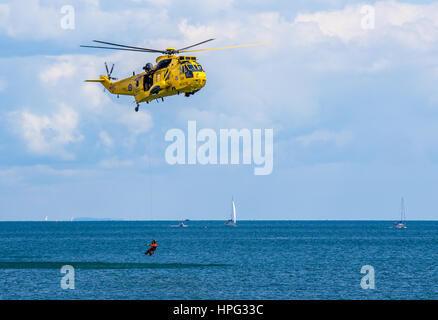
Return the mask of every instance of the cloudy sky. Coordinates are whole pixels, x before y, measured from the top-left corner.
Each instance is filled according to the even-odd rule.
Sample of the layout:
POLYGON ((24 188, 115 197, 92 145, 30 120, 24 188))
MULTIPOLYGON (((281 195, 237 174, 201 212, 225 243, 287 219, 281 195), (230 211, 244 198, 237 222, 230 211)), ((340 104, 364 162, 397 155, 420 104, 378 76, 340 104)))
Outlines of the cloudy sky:
POLYGON ((198 1, 148 0, 114 1, 85 0, 15 1, 3 0, 0 6, 0 220, 41 220, 47 215, 50 220, 86 217, 128 219, 225 219, 229 214, 231 197, 236 198, 239 219, 396 219, 399 215, 400 196, 405 196, 409 219, 438 219, 438 206, 435 200, 438 181, 438 4, 431 1, 394 1, 300 0, 296 1, 222 0, 198 1), (101 51, 78 47, 97 39, 161 49, 189 45, 210 38, 217 38, 204 48, 270 41, 271 45, 198 53, 198 60, 207 72, 207 85, 191 98, 176 96, 159 103, 142 105, 139 113, 134 112, 133 97, 112 97, 97 84, 82 81, 104 73, 104 61, 115 64, 114 76, 122 78, 140 70, 146 62, 155 62, 155 54, 101 51), (165 161, 165 133, 172 128, 187 129, 187 120, 196 120, 199 128, 274 128, 274 170, 270 176, 255 176, 251 165, 218 166, 170 166, 165 161), (72 5, 75 11, 74 29, 61 29, 64 5, 72 5), (370 8, 376 13, 373 29, 363 20, 370 8))

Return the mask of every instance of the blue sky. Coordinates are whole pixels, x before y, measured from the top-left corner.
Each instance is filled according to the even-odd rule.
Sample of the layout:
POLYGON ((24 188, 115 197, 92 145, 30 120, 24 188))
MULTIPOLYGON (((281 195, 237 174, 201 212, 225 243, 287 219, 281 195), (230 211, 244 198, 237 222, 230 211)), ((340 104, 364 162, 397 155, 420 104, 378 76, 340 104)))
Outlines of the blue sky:
POLYGON ((0 7, 0 220, 40 220, 47 216, 52 220, 85 217, 131 219, 224 219, 229 215, 231 195, 236 199, 240 219, 398 219, 400 197, 405 196, 409 219, 437 219, 438 213, 435 199, 438 177, 438 92, 436 88, 438 77, 438 5, 430 1, 265 1, 172 1, 97 1, 2 1, 0 7), (116 64, 114 75, 121 78, 140 71, 146 62, 154 62, 154 54, 100 51, 78 47, 96 39, 156 48, 183 47, 212 37, 217 39, 204 47, 212 47, 270 41, 272 45, 197 54, 207 74, 207 85, 192 97, 169 97, 165 102, 142 105, 139 113, 134 112, 133 97, 112 97, 98 85, 82 82, 104 73, 103 61, 116 64), (186 129, 188 120, 196 120, 199 128, 274 128, 274 170, 270 176, 254 176, 252 166, 170 166, 165 161, 165 132, 172 128, 186 129), (64 30, 60 27, 61 7, 70 3, 75 9, 75 30, 64 30), (375 10, 375 29, 361 29, 361 7, 371 4, 375 10))

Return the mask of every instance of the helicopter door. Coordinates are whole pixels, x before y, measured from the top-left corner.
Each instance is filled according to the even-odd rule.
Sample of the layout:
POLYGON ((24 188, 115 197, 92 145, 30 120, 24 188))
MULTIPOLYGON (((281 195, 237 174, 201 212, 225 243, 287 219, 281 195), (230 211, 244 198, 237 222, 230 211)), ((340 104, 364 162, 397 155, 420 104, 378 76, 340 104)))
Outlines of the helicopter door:
POLYGON ((149 91, 153 84, 153 79, 152 75, 145 75, 143 78, 143 87, 144 91, 149 91))
POLYGON ((187 64, 184 66, 185 70, 185 74, 186 78, 193 78, 193 66, 189 64, 187 64))

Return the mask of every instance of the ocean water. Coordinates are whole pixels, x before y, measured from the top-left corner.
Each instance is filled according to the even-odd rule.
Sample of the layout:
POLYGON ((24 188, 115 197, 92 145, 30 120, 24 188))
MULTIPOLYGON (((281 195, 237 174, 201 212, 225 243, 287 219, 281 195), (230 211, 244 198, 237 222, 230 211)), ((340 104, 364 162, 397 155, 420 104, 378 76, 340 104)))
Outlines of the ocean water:
POLYGON ((392 228, 392 222, 328 221, 240 221, 237 227, 227 227, 220 221, 188 221, 188 228, 177 228, 177 222, 162 221, 126 222, 4 222, 0 223, 0 299, 438 299, 438 222, 408 222, 408 228, 401 230, 392 228), (60 283, 64 275, 60 272, 62 265, 72 265, 75 269, 75 289, 62 289, 60 283), (360 284, 365 275, 360 273, 363 265, 373 266, 375 273, 375 289, 363 290, 360 284), (157 239, 159 248, 153 257, 143 255, 151 239, 157 239))

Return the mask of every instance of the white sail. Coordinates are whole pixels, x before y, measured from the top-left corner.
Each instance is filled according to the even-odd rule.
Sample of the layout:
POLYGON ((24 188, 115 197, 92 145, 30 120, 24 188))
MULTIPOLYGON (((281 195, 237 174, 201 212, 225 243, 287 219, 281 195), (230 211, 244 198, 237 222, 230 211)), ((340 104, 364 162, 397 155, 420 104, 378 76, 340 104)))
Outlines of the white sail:
POLYGON ((406 209, 404 199, 402 196, 401 200, 400 221, 396 221, 395 224, 395 228, 402 229, 403 229, 407 228, 406 223, 406 209))
POLYGON ((233 198, 232 198, 231 215, 230 219, 225 222, 225 225, 230 226, 236 226, 236 220, 237 222, 236 213, 236 208, 235 203, 233 198))
POLYGON ((233 223, 236 224, 236 207, 233 199, 232 202, 232 214, 233 212, 232 217, 233 223))
POLYGON ((401 222, 404 222, 406 219, 406 210, 404 198, 402 196, 401 201, 401 222))

